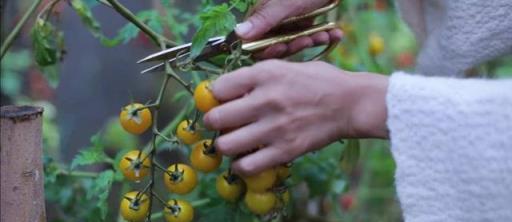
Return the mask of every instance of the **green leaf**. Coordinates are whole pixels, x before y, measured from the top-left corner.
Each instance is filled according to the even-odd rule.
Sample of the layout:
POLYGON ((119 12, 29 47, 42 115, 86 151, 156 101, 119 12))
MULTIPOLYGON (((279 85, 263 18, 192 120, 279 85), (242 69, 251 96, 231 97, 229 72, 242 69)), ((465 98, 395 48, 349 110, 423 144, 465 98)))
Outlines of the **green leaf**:
POLYGON ((71 165, 71 169, 75 169, 78 166, 89 165, 98 163, 107 162, 107 158, 106 154, 102 151, 98 151, 90 149, 86 149, 79 152, 79 153, 72 161, 71 165))
POLYGON ((242 12, 246 12, 250 6, 252 6, 255 2, 255 0, 230 0, 230 4, 232 4, 238 11, 242 12))
POLYGON ((35 62, 42 68, 43 75, 48 81, 52 87, 57 87, 59 80, 59 78, 56 65, 58 61, 62 60, 63 51, 64 47, 64 42, 63 33, 55 28, 52 24, 41 19, 37 19, 31 33, 34 55, 35 62))
POLYGON ((56 46, 55 41, 52 41, 54 38, 56 30, 51 24, 41 19, 38 19, 35 24, 33 28, 31 33, 35 60, 38 65, 42 67, 48 66, 56 64, 57 60, 57 50, 56 46))
POLYGON ((111 170, 106 170, 98 175, 98 177, 94 180, 93 184, 92 191, 87 194, 89 200, 93 197, 97 197, 98 199, 97 201, 96 206, 99 210, 100 214, 100 218, 103 220, 106 218, 108 211, 107 201, 114 177, 114 172, 111 170))
POLYGON ((71 0, 71 4, 72 8, 76 11, 82 22, 92 34, 96 37, 100 37, 102 36, 101 29, 99 22, 94 18, 90 9, 88 5, 86 4, 81 0, 71 0))
POLYGON ((356 166, 359 159, 360 153, 360 144, 358 139, 349 139, 345 148, 343 152, 342 153, 340 160, 340 166, 343 171, 347 174, 351 173, 352 171, 356 166))
POLYGON ((91 146, 85 149, 80 151, 78 155, 72 160, 71 167, 72 170, 76 168, 77 166, 90 165, 92 164, 108 162, 111 159, 105 154, 103 145, 101 142, 100 138, 100 133, 98 133, 94 135, 90 138, 91 146))
POLYGON ((235 16, 231 12, 227 4, 222 4, 208 8, 207 8, 200 13, 199 16, 201 23, 200 27, 194 36, 192 40, 191 54, 190 57, 193 58, 197 57, 205 46, 209 38, 213 37, 216 35, 222 35, 226 34, 234 29, 236 22, 235 16))

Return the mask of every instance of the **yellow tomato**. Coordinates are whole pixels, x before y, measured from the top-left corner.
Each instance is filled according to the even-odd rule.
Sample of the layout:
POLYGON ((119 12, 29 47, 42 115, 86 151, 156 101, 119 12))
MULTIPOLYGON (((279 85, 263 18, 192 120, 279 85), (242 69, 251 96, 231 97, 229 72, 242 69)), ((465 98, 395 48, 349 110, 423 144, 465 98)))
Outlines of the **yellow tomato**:
POLYGON ((149 211, 149 197, 145 194, 141 194, 137 191, 131 191, 133 192, 126 193, 121 201, 120 208, 120 212, 122 217, 126 220, 130 222, 140 222, 144 221, 149 211))
POLYGON ((189 166, 185 164, 174 164, 169 166, 166 173, 164 173, 164 183, 167 189, 171 192, 179 194, 186 194, 192 191, 196 187, 197 183, 197 175, 195 171, 189 166))
POLYGON ((384 40, 380 35, 376 33, 372 33, 369 37, 369 50, 370 54, 375 56, 381 54, 384 50, 384 40))
POLYGON ((234 202, 239 199, 244 190, 245 187, 243 181, 235 175, 230 174, 226 171, 225 171, 217 177, 216 182, 216 189, 219 195, 220 196, 227 201, 232 202, 234 202))
POLYGON ((189 125, 191 124, 191 120, 183 120, 178 126, 176 130, 176 136, 185 144, 190 145, 195 143, 200 140, 201 140, 201 133, 196 130, 189 129, 189 125))
POLYGON ((208 80, 206 80, 199 83, 194 92, 194 98, 196 106, 196 108, 200 111, 205 113, 207 112, 214 107, 219 105, 219 103, 215 98, 213 94, 210 89, 210 84, 212 83, 208 80))
POLYGON ((250 176, 242 177, 245 182, 248 189, 249 190, 255 192, 262 192, 266 191, 273 186, 277 178, 277 174, 275 169, 271 168, 254 175, 250 176))
POLYGON ((125 154, 122 158, 119 164, 119 168, 123 174, 126 179, 133 181, 139 181, 149 174, 151 165, 151 161, 149 157, 141 151, 137 150, 132 150, 125 154))
POLYGON ((274 193, 270 192, 264 192, 260 193, 249 191, 248 191, 245 196, 244 201, 249 210, 253 213, 259 215, 263 215, 269 213, 274 207, 276 203, 277 199, 274 193))
POLYGON ((214 150, 210 147, 212 142, 211 140, 202 140, 195 145, 190 155, 191 164, 194 168, 203 172, 211 172, 215 170, 219 167, 222 162, 222 155, 214 150))
POLYGON ((285 180, 291 175, 290 170, 290 166, 286 164, 284 165, 278 166, 276 169, 277 173, 278 181, 282 181, 281 182, 285 180))
POLYGON ((144 132, 151 126, 152 122, 152 116, 151 111, 147 108, 142 109, 140 110, 136 110, 145 106, 139 103, 134 103, 124 107, 121 112, 119 116, 120 122, 122 127, 128 132, 134 134, 140 134, 144 132))
POLYGON ((189 222, 193 220, 194 212, 194 210, 190 203, 184 200, 171 200, 167 202, 167 207, 165 207, 164 212, 164 216, 167 222, 189 222))

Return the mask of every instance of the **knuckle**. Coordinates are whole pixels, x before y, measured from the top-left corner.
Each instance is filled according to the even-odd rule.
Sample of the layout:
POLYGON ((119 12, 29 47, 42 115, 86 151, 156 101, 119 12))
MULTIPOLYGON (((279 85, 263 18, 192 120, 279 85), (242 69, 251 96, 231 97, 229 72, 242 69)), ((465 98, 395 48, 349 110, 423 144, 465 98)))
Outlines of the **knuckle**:
POLYGON ((205 119, 205 123, 211 128, 213 129, 217 129, 221 128, 221 123, 222 123, 220 115, 219 110, 218 108, 215 108, 208 112, 205 119))
POLYGON ((251 22, 256 26, 259 28, 263 28, 268 29, 276 25, 275 22, 272 21, 271 16, 273 16, 268 14, 270 13, 267 13, 267 10, 257 10, 251 17, 251 22))

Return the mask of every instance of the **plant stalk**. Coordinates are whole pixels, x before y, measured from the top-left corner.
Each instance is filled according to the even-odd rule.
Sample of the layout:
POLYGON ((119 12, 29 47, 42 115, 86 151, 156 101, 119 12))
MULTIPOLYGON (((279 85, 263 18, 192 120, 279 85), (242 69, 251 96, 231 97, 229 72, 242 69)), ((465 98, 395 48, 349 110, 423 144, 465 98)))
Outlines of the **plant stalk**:
POLYGON ((21 19, 7 37, 2 45, 0 49, 0 60, 1 60, 11 46, 14 40, 17 36, 26 22, 27 22, 30 17, 35 11, 42 1, 43 0, 35 0, 30 7, 25 13, 21 19))
POLYGON ((116 0, 104 0, 107 2, 111 5, 114 10, 115 10, 125 18, 136 26, 142 31, 148 35, 155 44, 156 45, 160 45, 160 42, 164 41, 166 45, 171 46, 175 46, 178 44, 174 42, 155 32, 144 23, 138 20, 135 15, 118 1, 116 0))

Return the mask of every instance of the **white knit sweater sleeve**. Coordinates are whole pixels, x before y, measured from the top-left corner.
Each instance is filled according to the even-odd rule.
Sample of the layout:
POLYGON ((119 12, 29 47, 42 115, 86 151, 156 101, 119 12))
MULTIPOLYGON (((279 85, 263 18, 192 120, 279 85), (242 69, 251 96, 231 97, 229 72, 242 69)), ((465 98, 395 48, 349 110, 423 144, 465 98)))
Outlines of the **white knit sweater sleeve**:
POLYGON ((396 174, 396 186, 406 222, 438 221, 461 222, 481 221, 504 222, 512 222, 512 80, 457 79, 449 78, 414 76, 403 73, 394 73, 391 78, 387 96, 388 120, 393 155, 397 165, 396 174))

